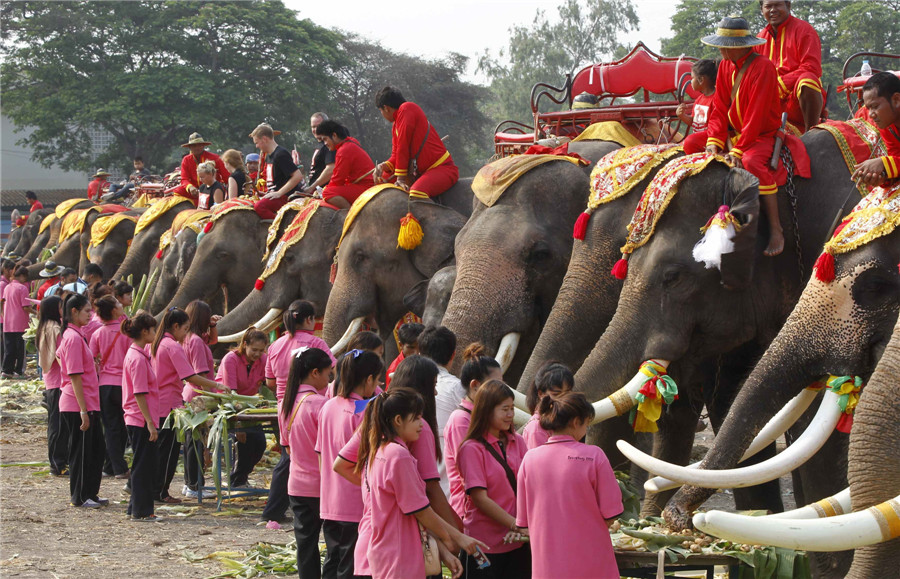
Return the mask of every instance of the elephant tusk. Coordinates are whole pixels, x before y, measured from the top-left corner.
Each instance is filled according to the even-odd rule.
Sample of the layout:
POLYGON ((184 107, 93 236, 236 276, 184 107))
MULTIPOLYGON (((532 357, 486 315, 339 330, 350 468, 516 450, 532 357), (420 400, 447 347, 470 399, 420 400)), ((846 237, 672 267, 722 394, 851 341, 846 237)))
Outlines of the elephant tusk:
MULTIPOLYGON (((277 326, 284 309, 275 308, 271 308, 264 317, 251 326, 261 331, 267 332, 277 326)), ((245 329, 234 334, 218 337, 218 342, 223 343, 235 343, 239 342, 248 329, 245 329)))
POLYGON ((742 488, 752 486, 773 480, 797 468, 804 463, 824 445, 839 420, 841 413, 838 403, 838 395, 828 390, 825 395, 818 411, 807 430, 788 448, 774 457, 761 463, 740 468, 720 470, 711 470, 678 466, 662 461, 644 453, 623 440, 617 441, 617 446, 623 454, 633 462, 648 471, 678 482, 704 488, 742 488))
POLYGON ((750 544, 763 544, 793 549, 820 552, 842 551, 888 541, 900 536, 900 495, 890 500, 865 510, 837 516, 804 520, 746 516, 716 511, 695 514, 693 521, 694 526, 706 533, 732 541, 750 544))
MULTIPOLYGON (((643 384, 648 377, 639 371, 627 384, 606 398, 597 402, 593 403, 595 414, 592 424, 594 424, 622 415, 629 411, 634 405, 635 397, 643 384)), ((653 359, 652 362, 656 363, 665 368, 667 368, 670 362, 666 360, 653 359)))
POLYGON ((332 354, 336 356, 344 350, 352 337, 360 330, 365 320, 365 315, 352 320, 347 329, 343 335, 336 344, 331 347, 332 354))
POLYGON ((528 408, 527 400, 526 395, 518 391, 514 388, 510 387, 514 397, 514 404, 517 410, 527 413, 529 409, 528 408))
MULTIPOLYGON (((811 404, 822 388, 809 388, 805 389, 798 395, 786 404, 762 429, 742 456, 739 462, 742 462, 755 455, 781 436, 795 423, 811 404)), ((652 492, 660 492, 679 487, 680 483, 661 477, 652 477, 644 483, 645 490, 652 492)), ((695 469, 699 467, 700 462, 690 464, 687 468, 695 469)))
POLYGON ((822 518, 838 516, 852 512, 850 487, 839 492, 839 493, 803 507, 789 511, 765 516, 759 518, 768 519, 788 519, 797 520, 822 518))
POLYGON ((498 349, 496 358, 501 367, 502 372, 506 373, 511 365, 514 358, 521 338, 521 334, 517 332, 514 332, 505 334, 501 341, 498 349))

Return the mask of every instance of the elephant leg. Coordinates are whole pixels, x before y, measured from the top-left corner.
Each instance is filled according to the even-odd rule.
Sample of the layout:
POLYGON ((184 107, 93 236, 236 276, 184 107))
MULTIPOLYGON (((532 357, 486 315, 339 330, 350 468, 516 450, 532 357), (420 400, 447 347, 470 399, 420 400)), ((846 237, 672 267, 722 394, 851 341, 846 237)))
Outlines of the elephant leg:
MULTIPOLYGON (((659 429, 654 438, 652 456, 673 464, 686 465, 690 461, 695 435, 695 429, 699 416, 698 412, 688 396, 683 396, 667 407, 665 412, 658 422, 659 429)), ((673 496, 677 489, 656 493, 648 492, 645 496, 642 505, 641 516, 659 516, 669 499, 673 496)))

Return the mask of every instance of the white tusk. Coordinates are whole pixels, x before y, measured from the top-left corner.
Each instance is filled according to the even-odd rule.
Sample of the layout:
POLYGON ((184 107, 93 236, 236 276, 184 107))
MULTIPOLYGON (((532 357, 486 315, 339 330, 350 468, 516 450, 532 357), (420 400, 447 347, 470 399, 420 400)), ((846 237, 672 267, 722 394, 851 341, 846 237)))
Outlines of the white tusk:
POLYGON ((514 388, 510 387, 514 397, 514 404, 517 410, 520 410, 526 413, 528 412, 528 408, 526 395, 518 391, 514 388))
POLYGON ((790 519, 797 520, 822 518, 838 516, 852 512, 850 487, 839 492, 839 493, 803 507, 789 511, 765 516, 760 518, 773 519, 790 519))
POLYGON ((332 354, 336 356, 344 350, 351 339, 359 330, 362 326, 365 320, 365 316, 361 316, 352 320, 344 334, 335 345, 331 346, 332 354))
MULTIPOLYGON (((261 331, 266 332, 270 331, 280 323, 280 317, 284 310, 276 308, 271 308, 264 317, 259 320, 252 326, 261 331)), ((225 336, 221 336, 217 338, 218 342, 225 343, 236 343, 240 341, 248 329, 245 329, 237 333, 225 336)))
POLYGON ((531 417, 528 413, 515 407, 514 424, 518 428, 527 424, 531 417))
MULTIPOLYGON (((624 414, 630 410, 634 405, 635 397, 643 384, 647 379, 646 375, 639 371, 626 385, 604 399, 593 403, 595 414, 592 425, 624 414)), ((651 361, 667 369, 670 362, 666 360, 653 359, 651 361)))
POLYGON ((694 526, 706 533, 739 543, 771 545, 798 550, 821 552, 841 551, 884 542, 900 536, 900 495, 890 500, 862 511, 832 517, 800 520, 745 516, 717 511, 696 514, 693 518, 694 526))
MULTIPOLYGON (((739 462, 743 462, 758 453, 786 432, 806 410, 822 388, 806 388, 781 409, 762 429, 742 456, 739 462)), ((661 477, 652 477, 644 483, 645 490, 652 492, 660 492, 681 486, 680 483, 661 477)), ((690 464, 687 468, 698 468, 701 462, 690 464)))
POLYGON ((217 341, 219 343, 238 343, 246 332, 246 329, 237 333, 224 336, 218 336, 217 341))
POLYGON ((767 482, 788 473, 803 464, 824 445, 840 418, 841 411, 837 403, 839 396, 832 391, 826 392, 819 409, 806 431, 788 448, 774 457, 761 463, 740 468, 721 470, 694 469, 670 464, 648 455, 622 440, 617 441, 617 446, 623 454, 633 462, 648 471, 678 482, 704 488, 743 488, 767 482))
POLYGON ((517 332, 513 332, 505 334, 500 343, 497 353, 496 359, 500 365, 503 373, 507 372, 514 358, 521 338, 521 334, 517 332))

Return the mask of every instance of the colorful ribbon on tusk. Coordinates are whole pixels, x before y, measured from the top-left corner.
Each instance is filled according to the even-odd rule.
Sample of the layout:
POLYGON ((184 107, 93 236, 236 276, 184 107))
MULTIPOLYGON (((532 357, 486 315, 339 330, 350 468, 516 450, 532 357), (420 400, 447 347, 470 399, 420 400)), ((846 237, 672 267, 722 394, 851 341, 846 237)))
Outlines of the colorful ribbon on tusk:
POLYGON ((645 361, 639 371, 647 377, 635 397, 638 404, 630 411, 629 422, 633 427, 635 432, 657 432, 658 428, 656 424, 661 415, 663 403, 670 404, 679 397, 676 382, 667 373, 664 367, 652 361, 645 361))
POLYGON ((845 433, 850 433, 852 427, 854 410, 858 403, 861 390, 864 384, 861 378, 857 376, 838 376, 830 375, 826 382, 828 389, 838 395, 838 404, 842 412, 842 414, 835 428, 839 431, 845 433))

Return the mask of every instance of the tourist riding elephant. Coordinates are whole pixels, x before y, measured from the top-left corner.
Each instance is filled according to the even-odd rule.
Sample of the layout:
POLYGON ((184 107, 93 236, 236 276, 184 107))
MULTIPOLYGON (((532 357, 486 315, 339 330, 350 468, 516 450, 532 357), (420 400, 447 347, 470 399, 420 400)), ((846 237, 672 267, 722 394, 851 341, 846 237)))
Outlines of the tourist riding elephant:
POLYGON ((98 221, 109 218, 113 223, 102 239, 98 242, 95 233, 95 227, 91 228, 88 254, 90 262, 99 265, 103 271, 103 279, 110 279, 120 266, 125 258, 133 238, 137 220, 143 212, 142 210, 129 210, 129 211, 101 217, 98 221))
POLYGON ((285 248, 275 269, 266 278, 259 288, 255 289, 236 307, 220 320, 217 326, 220 343, 236 342, 249 326, 266 329, 281 319, 281 314, 294 300, 303 299, 312 302, 317 317, 324 316, 332 286, 329 280, 330 270, 347 210, 334 210, 327 207, 319 207, 309 219, 305 233, 299 241, 285 248))
POLYGON ((412 200, 400 189, 389 187, 372 196, 363 206, 359 203, 373 193, 372 189, 353 205, 360 208, 352 222, 344 225, 345 232, 337 254, 337 273, 326 308, 323 335, 326 342, 334 347, 351 327, 357 327, 364 317, 374 321, 385 344, 385 355, 388 360, 397 355, 397 346, 392 336, 394 325, 411 309, 403 299, 411 292, 418 293, 424 301, 427 282, 435 272, 453 262, 453 242, 466 219, 457 212, 428 200, 412 200), (421 225, 424 235, 420 245, 409 251, 398 247, 399 222, 410 211, 421 225))
POLYGON ((151 205, 139 219, 131 246, 125 259, 112 278, 119 280, 125 280, 130 274, 135 283, 139 282, 142 277, 148 273, 151 260, 157 251, 160 238, 165 231, 171 227, 176 215, 182 211, 193 208, 193 203, 186 198, 174 197, 168 197, 157 200, 155 205, 151 205))
POLYGON ((4 250, 4 257, 11 255, 22 257, 29 252, 37 237, 42 222, 46 216, 53 213, 53 209, 40 209, 30 213, 24 225, 15 229, 11 233, 4 250))
POLYGON ((148 280, 153 280, 148 290, 147 310, 153 315, 159 314, 173 298, 181 282, 186 275, 193 261, 196 251, 198 232, 186 226, 173 238, 171 242, 163 251, 161 257, 158 252, 151 263, 148 280))

